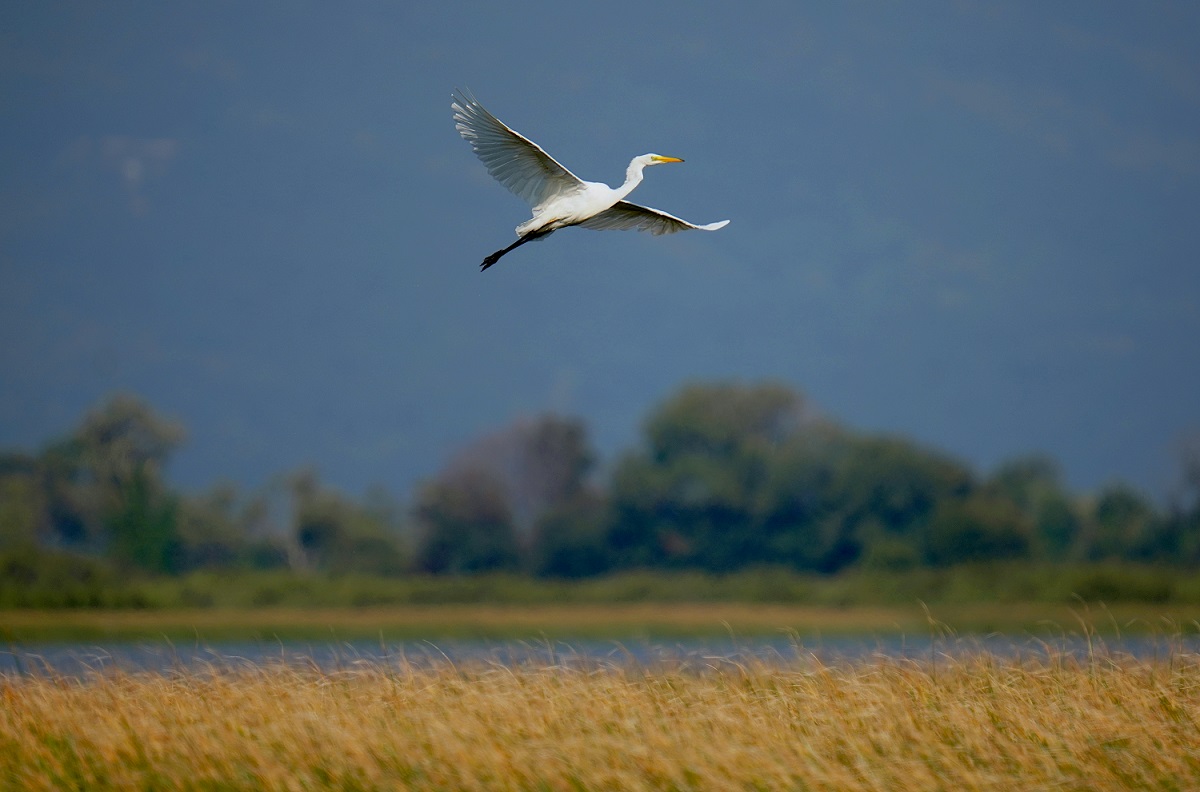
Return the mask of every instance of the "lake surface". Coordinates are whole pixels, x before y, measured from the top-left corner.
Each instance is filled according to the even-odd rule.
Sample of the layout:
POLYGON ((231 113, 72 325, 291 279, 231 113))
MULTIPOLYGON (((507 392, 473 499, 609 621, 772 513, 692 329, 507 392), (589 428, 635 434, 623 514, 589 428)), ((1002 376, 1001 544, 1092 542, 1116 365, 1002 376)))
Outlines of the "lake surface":
POLYGON ((490 641, 318 642, 236 642, 205 644, 178 644, 166 642, 42 643, 11 645, 0 651, 0 675, 60 675, 78 677, 97 672, 199 673, 244 670, 282 665, 333 672, 367 667, 402 668, 406 666, 477 665, 597 668, 678 668, 697 671, 745 662, 791 665, 817 660, 823 663, 866 662, 879 658, 925 662, 988 652, 1005 658, 1043 659, 1056 654, 1078 658, 1128 656, 1144 659, 1166 658, 1172 655, 1200 653, 1200 637, 1137 636, 1110 638, 1065 637, 1051 641, 1007 636, 990 636, 943 639, 898 637, 890 638, 840 638, 801 643, 791 639, 738 640, 728 639, 665 642, 585 641, 576 642, 490 641))

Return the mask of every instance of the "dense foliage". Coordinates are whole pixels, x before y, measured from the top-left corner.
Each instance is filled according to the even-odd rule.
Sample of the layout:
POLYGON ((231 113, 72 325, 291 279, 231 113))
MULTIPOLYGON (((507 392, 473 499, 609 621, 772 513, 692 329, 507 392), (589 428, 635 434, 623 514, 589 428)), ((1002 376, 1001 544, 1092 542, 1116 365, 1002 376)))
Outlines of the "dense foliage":
POLYGON ((198 494, 179 493, 164 480, 163 465, 184 440, 184 429, 133 397, 118 397, 87 415, 76 430, 37 453, 0 453, 0 601, 13 604, 41 589, 57 591, 60 604, 110 604, 103 595, 111 578, 137 572, 162 576, 208 570, 292 570, 385 577, 498 573, 566 579, 644 569, 723 574, 766 567, 818 574, 850 570, 891 573, 993 562, 1051 564, 1114 562, 1192 567, 1200 562, 1200 449, 1184 447, 1181 487, 1164 508, 1119 482, 1087 497, 1065 491, 1057 464, 1041 455, 1015 459, 984 476, 946 454, 903 438, 855 432, 821 415, 797 392, 779 384, 724 384, 687 385, 646 417, 643 442, 598 473, 583 421, 550 414, 524 419, 476 441, 418 488, 409 506, 377 487, 358 500, 325 487, 309 469, 285 476, 260 492, 245 494, 226 484, 198 494))

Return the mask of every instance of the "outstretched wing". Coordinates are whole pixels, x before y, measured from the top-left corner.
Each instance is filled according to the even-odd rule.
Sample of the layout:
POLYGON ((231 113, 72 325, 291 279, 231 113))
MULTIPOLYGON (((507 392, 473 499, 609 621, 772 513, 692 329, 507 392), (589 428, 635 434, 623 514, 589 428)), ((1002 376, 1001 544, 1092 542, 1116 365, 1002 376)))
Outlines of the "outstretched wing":
POLYGON ((577 190, 583 186, 583 182, 534 143, 508 127, 491 114, 466 90, 453 94, 452 108, 457 132, 468 142, 493 177, 508 189, 535 208, 553 196, 577 190))
POLYGON ((648 231, 654 235, 673 233, 686 230, 700 230, 715 231, 728 224, 728 220, 702 225, 693 224, 665 212, 624 201, 620 201, 612 207, 582 222, 578 226, 594 230, 631 230, 648 231))

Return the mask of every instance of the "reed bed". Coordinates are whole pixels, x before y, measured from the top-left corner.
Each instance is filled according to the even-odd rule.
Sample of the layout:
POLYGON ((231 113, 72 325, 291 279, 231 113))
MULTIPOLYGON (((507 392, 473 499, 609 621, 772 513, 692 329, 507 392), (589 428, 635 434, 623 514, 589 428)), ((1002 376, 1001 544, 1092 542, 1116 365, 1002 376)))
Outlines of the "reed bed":
POLYGON ((881 656, 842 662, 809 657, 785 662, 720 658, 646 666, 603 662, 509 665, 485 662, 373 662, 326 670, 291 663, 182 669, 166 674, 99 672, 81 677, 16 675, 0 679, 0 786, 6 789, 527 790, 678 790, 1200 789, 1200 656, 1176 650, 1154 659, 1049 651, 1008 656, 978 652, 910 659, 881 656))

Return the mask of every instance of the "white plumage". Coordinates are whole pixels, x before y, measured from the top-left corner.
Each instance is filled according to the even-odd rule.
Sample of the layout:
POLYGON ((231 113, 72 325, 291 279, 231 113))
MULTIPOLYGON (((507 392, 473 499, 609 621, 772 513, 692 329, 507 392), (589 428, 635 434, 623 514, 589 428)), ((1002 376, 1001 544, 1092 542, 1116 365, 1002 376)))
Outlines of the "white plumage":
POLYGON ((625 182, 618 188, 579 179, 536 144, 510 128, 488 112, 468 91, 454 94, 452 106, 456 128, 496 180, 532 206, 533 217, 517 227, 518 241, 484 259, 480 269, 486 269, 507 253, 524 243, 547 235, 560 228, 576 225, 594 230, 644 230, 656 235, 687 230, 717 230, 728 224, 729 220, 703 225, 693 224, 667 213, 623 200, 642 180, 644 168, 683 160, 649 153, 633 158, 627 169, 625 182))

